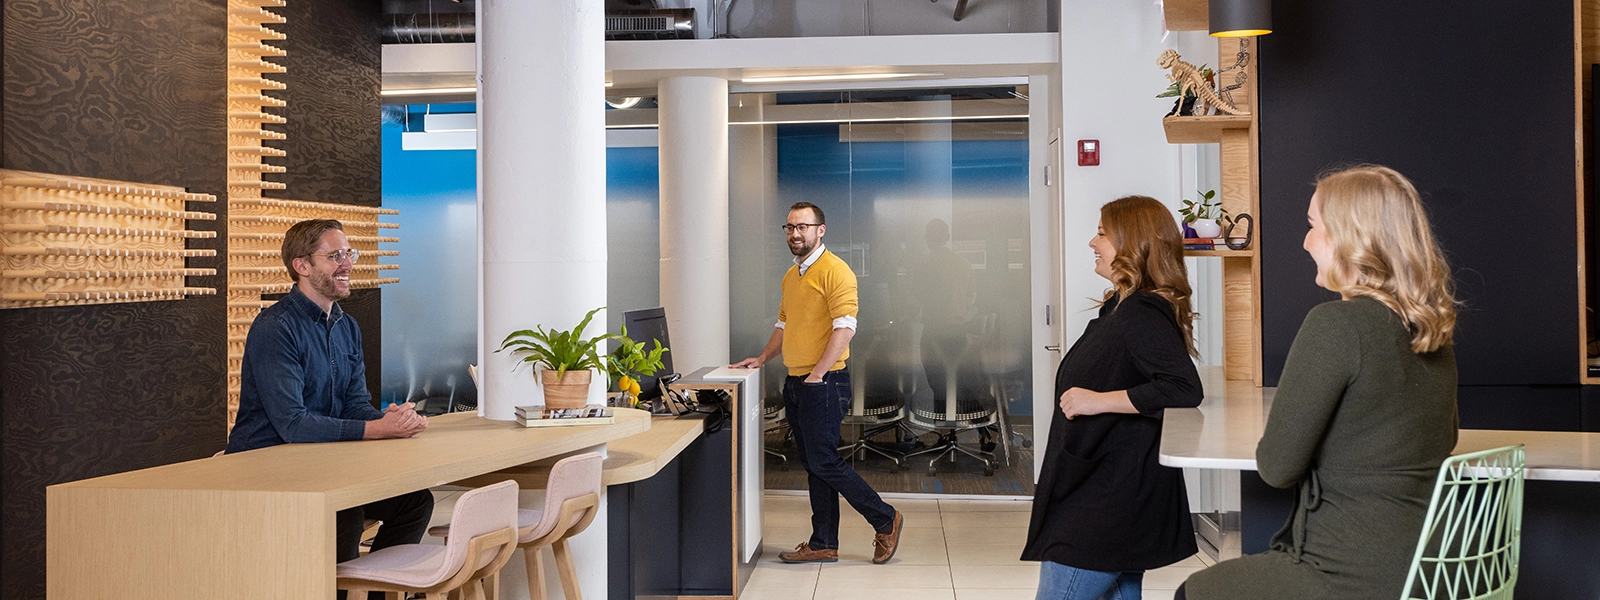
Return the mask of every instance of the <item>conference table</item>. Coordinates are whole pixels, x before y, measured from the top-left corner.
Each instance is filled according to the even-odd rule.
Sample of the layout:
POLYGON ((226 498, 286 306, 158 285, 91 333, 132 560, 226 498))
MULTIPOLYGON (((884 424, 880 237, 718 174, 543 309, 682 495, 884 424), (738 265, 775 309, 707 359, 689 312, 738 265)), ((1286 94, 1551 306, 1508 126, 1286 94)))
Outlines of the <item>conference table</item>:
POLYGON ((333 598, 335 583, 335 512, 419 489, 426 489, 583 450, 601 449, 609 442, 646 432, 653 421, 644 411, 617 409, 615 423, 605 425, 525 428, 513 422, 487 420, 468 412, 433 417, 426 432, 408 439, 284 445, 56 485, 47 488, 47 597, 54 599, 109 598, 133 599, 208 598, 333 598))

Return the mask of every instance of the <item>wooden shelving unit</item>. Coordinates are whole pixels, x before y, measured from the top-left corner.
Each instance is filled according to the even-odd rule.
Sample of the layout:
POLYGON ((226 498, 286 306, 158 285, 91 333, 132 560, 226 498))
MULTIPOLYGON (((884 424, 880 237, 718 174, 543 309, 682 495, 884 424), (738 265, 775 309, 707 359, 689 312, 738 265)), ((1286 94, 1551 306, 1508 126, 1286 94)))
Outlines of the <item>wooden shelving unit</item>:
POLYGON ((1588 149, 1594 142, 1590 106, 1593 83, 1590 79, 1590 64, 1600 64, 1600 0, 1575 0, 1575 71, 1574 75, 1577 134, 1577 182, 1578 252, 1576 257, 1579 275, 1578 285, 1579 365, 1581 383, 1588 385, 1600 385, 1600 376, 1590 375, 1588 352, 1589 324, 1600 318, 1600 299, 1589 294, 1592 277, 1587 252, 1591 245, 1600 243, 1600 233, 1589 229, 1596 207, 1587 201, 1587 189, 1592 189, 1592 182, 1586 180, 1586 164, 1593 165, 1588 149))
POLYGON ((1191 144, 1220 143, 1225 131, 1249 131, 1253 122, 1253 115, 1211 115, 1213 116, 1167 117, 1162 120, 1168 142, 1175 144, 1191 144))
MULTIPOLYGON (((1250 42, 1251 58, 1245 87, 1233 91, 1234 105, 1250 114, 1163 118, 1163 125, 1169 144, 1219 144, 1221 173, 1220 201, 1229 214, 1259 216, 1258 112, 1254 109, 1257 84, 1255 38, 1247 38, 1250 42)), ((1222 257, 1224 298, 1224 374, 1228 380, 1249 380, 1259 387, 1263 383, 1261 346, 1260 262, 1257 251, 1263 233, 1258 228, 1251 246, 1243 250, 1228 249, 1185 251, 1185 257, 1222 257)), ((1168 0, 1164 5, 1170 30, 1207 29, 1207 3, 1203 0, 1168 0), (1174 20, 1174 10, 1179 14, 1198 14, 1198 22, 1174 20)), ((1218 43, 1219 64, 1231 64, 1241 42, 1235 38, 1219 38, 1218 43)))
POLYGON ((1253 248, 1243 250, 1220 249, 1214 250, 1184 250, 1184 256, 1189 257, 1212 257, 1252 259, 1257 255, 1253 248))

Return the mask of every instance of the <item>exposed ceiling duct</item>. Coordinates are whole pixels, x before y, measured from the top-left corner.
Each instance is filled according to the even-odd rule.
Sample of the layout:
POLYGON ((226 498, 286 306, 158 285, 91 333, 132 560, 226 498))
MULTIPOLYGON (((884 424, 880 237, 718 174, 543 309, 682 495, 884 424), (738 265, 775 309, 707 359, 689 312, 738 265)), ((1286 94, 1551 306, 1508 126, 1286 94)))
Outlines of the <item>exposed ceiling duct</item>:
POLYGON ((475 41, 475 0, 384 0, 380 30, 381 41, 385 44, 437 43, 471 43, 475 41))

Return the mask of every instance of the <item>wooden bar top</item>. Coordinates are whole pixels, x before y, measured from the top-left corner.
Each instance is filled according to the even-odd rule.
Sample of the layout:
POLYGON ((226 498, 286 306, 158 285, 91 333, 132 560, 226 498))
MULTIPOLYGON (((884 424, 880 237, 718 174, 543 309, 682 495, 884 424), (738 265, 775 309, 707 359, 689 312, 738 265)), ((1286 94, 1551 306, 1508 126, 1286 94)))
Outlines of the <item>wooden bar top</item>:
POLYGON ((511 421, 497 421, 480 418, 474 413, 454 413, 430 418, 429 429, 413 438, 329 443, 289 444, 50 486, 52 492, 95 488, 243 492, 279 492, 321 494, 332 509, 338 510, 568 453, 647 432, 653 424, 648 412, 617 408, 615 423, 604 425, 528 428, 511 421))
MULTIPOLYGON (((607 443, 607 455, 603 464, 603 484, 608 486, 635 482, 650 478, 659 472, 704 432, 704 414, 677 416, 654 416, 648 431, 612 441, 607 443)), ((557 459, 551 458, 457 481, 452 484, 467 487, 481 487, 509 479, 515 480, 521 489, 540 489, 545 488, 551 466, 557 459)))

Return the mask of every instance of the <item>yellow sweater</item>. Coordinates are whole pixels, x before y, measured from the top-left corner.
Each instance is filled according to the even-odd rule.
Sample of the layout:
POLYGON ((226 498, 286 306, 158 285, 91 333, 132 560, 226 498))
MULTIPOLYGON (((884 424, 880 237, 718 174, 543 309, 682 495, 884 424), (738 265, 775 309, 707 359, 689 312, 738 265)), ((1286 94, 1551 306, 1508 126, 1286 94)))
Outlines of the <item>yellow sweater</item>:
MULTIPOLYGON (((822 355, 833 330, 833 320, 840 317, 857 315, 858 307, 857 282, 856 277, 847 264, 830 251, 824 250, 822 254, 806 271, 804 276, 800 275, 798 265, 790 268, 783 277, 779 321, 785 322, 782 351, 785 365, 792 376, 803 376, 810 373, 822 355)), ((849 353, 848 347, 829 371, 843 369, 849 353)))

